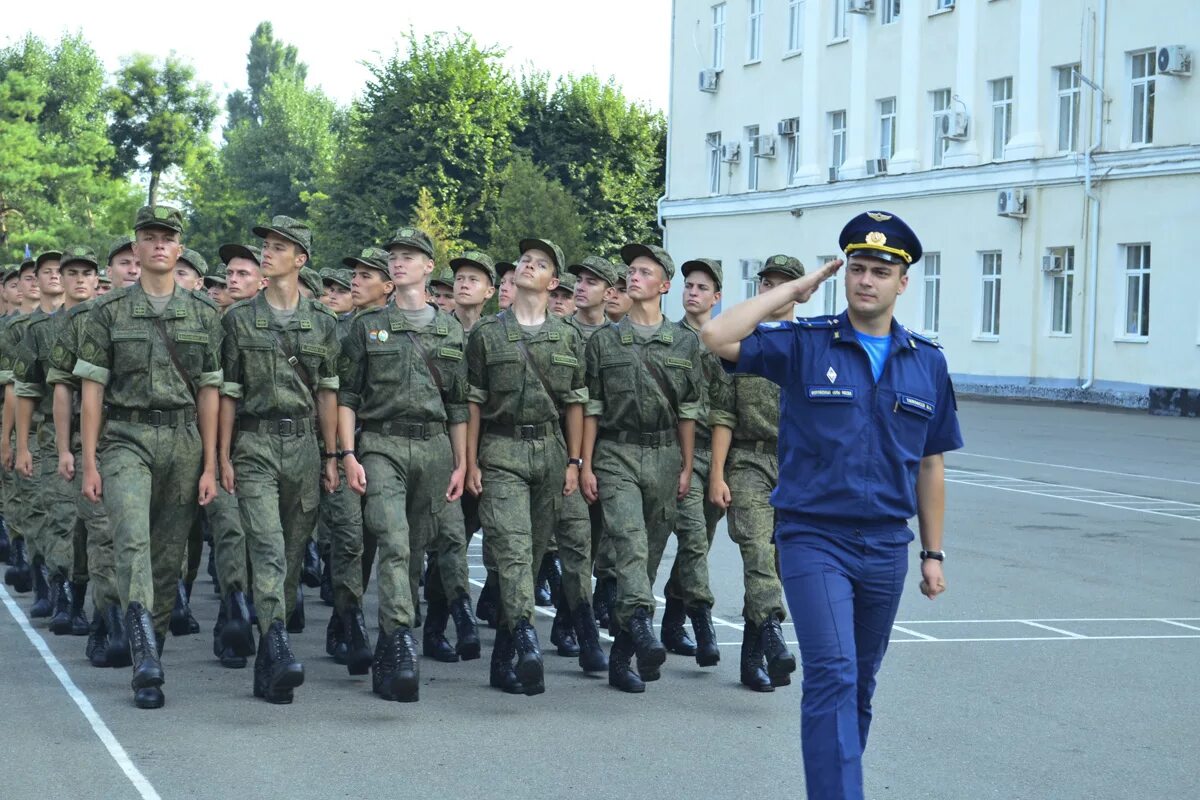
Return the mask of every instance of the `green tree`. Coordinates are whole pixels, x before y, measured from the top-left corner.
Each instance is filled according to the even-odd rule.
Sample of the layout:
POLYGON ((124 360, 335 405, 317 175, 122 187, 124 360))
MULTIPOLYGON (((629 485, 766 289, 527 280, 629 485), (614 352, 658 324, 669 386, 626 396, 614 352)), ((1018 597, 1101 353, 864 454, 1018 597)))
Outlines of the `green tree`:
POLYGON ((194 69, 172 54, 159 67, 150 56, 139 54, 125 60, 117 76, 117 84, 106 92, 111 112, 109 136, 116 149, 116 170, 119 175, 144 170, 149 173, 148 204, 157 203, 160 179, 170 167, 185 167, 191 159, 202 152, 210 129, 218 110, 208 84, 196 82, 194 69))
POLYGON ((264 117, 264 96, 270 79, 277 75, 286 75, 303 84, 307 75, 307 66, 299 61, 298 48, 275 39, 272 25, 268 20, 259 24, 251 37, 251 44, 247 59, 248 91, 236 90, 227 99, 228 129, 236 128, 243 121, 263 122, 264 117))
POLYGON ((472 246, 462 240, 462 226, 461 219, 451 211, 437 206, 432 194, 427 188, 423 187, 419 190, 417 203, 413 213, 411 224, 429 235, 434 246, 434 259, 438 270, 448 265, 450 258, 472 246))
POLYGON ((514 158, 504 173, 495 222, 490 230, 489 253, 496 260, 515 260, 519 255, 519 241, 524 238, 537 237, 548 238, 561 247, 567 260, 578 260, 587 254, 583 220, 570 193, 557 181, 549 177, 526 156, 521 155, 514 158))

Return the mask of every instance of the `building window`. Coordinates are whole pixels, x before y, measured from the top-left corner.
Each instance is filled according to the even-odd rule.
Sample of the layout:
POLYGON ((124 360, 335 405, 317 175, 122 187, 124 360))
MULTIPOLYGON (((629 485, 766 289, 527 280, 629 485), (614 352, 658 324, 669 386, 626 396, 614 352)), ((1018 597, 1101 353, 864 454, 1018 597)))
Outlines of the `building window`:
POLYGON ((878 102, 879 114, 879 157, 883 159, 891 159, 895 151, 896 135, 896 97, 882 99, 878 102))
POLYGON ((1153 140, 1153 128, 1156 63, 1154 50, 1132 54, 1132 136, 1131 140, 1133 144, 1150 144, 1153 140))
POLYGON ((846 111, 842 110, 829 113, 830 131, 830 160, 829 164, 832 174, 837 175, 837 171, 843 166, 846 156, 846 111))
POLYGON ((1058 152, 1072 152, 1077 150, 1080 106, 1080 77, 1077 65, 1056 68, 1058 103, 1058 152))
POLYGON ((762 261, 754 259, 742 259, 740 262, 746 299, 757 296, 759 279, 758 273, 762 268, 762 261))
POLYGON ((1049 250, 1049 257, 1059 259, 1060 271, 1051 273, 1052 316, 1051 325, 1051 333, 1061 335, 1070 335, 1072 331, 1072 323, 1074 264, 1074 247, 1066 247, 1049 250))
POLYGON ((748 0, 747 55, 747 62, 757 62, 761 60, 762 32, 763 0, 748 0))
POLYGON ((798 133, 795 133, 782 136, 785 151, 786 161, 786 180, 788 184, 792 184, 795 180, 800 168, 800 142, 798 133))
POLYGON ((992 160, 1003 160, 1006 146, 1011 139, 1013 102, 1013 86, 1012 77, 991 81, 992 113, 992 160))
POLYGON ((950 139, 942 135, 943 119, 952 116, 951 104, 952 100, 951 90, 947 88, 931 92, 933 113, 932 117, 933 125, 933 138, 932 163, 935 168, 943 165, 944 156, 949 146, 950 139))
POLYGON ((953 9, 955 5, 955 0, 936 0, 935 5, 936 10, 944 10, 953 9))
MULTIPOLYGON (((835 315, 837 312, 837 302, 839 281, 835 278, 824 281, 821 287, 822 314, 826 315, 835 315)), ((830 255, 818 256, 816 260, 819 268, 832 261, 838 258, 838 256, 830 255)))
POLYGON ((883 0, 882 5, 882 13, 881 24, 886 25, 896 22, 900 19, 901 0, 883 0))
POLYGON ((940 253, 931 253, 927 252, 922 256, 923 270, 923 331, 935 334, 939 332, 941 275, 940 266, 940 253))
POLYGON ((706 135, 706 145, 708 149, 709 195, 715 195, 720 193, 721 155, 721 132, 711 132, 706 135))
POLYGON ((787 53, 797 53, 803 50, 805 0, 788 0, 788 30, 787 53))
POLYGON ((998 337, 1000 333, 1001 283, 1001 275, 1002 257, 1000 252, 985 252, 981 254, 982 270, 982 293, 980 335, 984 337, 998 337))
POLYGON ((712 70, 722 70, 724 65, 725 35, 726 3, 720 3, 712 7, 712 33, 711 37, 712 51, 712 70))
POLYGON ((832 41, 839 41, 848 38, 848 0, 832 0, 833 10, 833 18, 832 41))
POLYGON ((759 166, 759 159, 757 153, 756 140, 759 134, 759 126, 748 126, 744 128, 747 145, 748 153, 746 176, 747 174, 747 189, 755 192, 758 188, 759 166))
POLYGON ((1136 245, 1125 245, 1125 285, 1126 289, 1125 308, 1124 336, 1141 338, 1148 337, 1150 320, 1150 269, 1151 247, 1148 243, 1136 245))

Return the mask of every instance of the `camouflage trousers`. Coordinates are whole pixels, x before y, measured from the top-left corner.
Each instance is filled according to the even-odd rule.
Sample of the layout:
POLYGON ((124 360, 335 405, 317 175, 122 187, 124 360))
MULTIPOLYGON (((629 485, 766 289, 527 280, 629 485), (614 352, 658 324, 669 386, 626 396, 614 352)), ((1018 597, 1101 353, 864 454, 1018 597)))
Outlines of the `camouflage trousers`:
POLYGON ((421 549, 412 550, 414 528, 418 541, 434 529, 433 515, 436 504, 442 504, 452 516, 459 504, 447 504, 444 499, 453 465, 453 455, 448 435, 443 432, 426 439, 402 437, 363 431, 357 447, 367 478, 367 487, 363 502, 363 520, 364 538, 373 537, 378 550, 378 573, 379 625, 382 632, 390 634, 398 627, 413 627, 415 611, 411 569, 413 560, 420 562, 421 549))
MULTIPOLYGON (((707 490, 712 454, 710 449, 697 448, 694 452, 692 477, 688 493, 683 500, 678 501, 675 528, 677 547, 675 558, 664 592, 665 597, 681 600, 686 606, 703 605, 711 608, 714 603, 708 572, 708 555, 718 522, 724 514, 723 510, 708 501, 707 490)), ((663 554, 650 552, 652 581, 663 554)))
POLYGON ((75 471, 72 482, 63 481, 57 474, 57 452, 44 451, 44 460, 53 458, 56 468, 55 478, 61 486, 61 498, 57 501, 74 507, 72 531, 72 563, 69 576, 71 581, 77 583, 89 582, 94 607, 99 610, 119 603, 115 574, 112 533, 104 503, 94 504, 82 497, 82 457, 78 439, 72 442, 75 471))
POLYGON ((743 616, 749 624, 760 625, 773 616, 782 621, 785 615, 776 551, 773 539, 776 513, 770 503, 770 495, 778 483, 778 461, 775 452, 761 453, 734 447, 729 453, 727 476, 732 501, 729 511, 728 527, 731 540, 739 546, 743 562, 744 592, 743 616))
POLYGON ((73 486, 58 475, 58 455, 54 440, 54 425, 43 422, 37 433, 39 456, 35 461, 35 475, 37 479, 38 496, 42 517, 40 531, 36 534, 39 550, 46 563, 51 579, 70 577, 74 561, 74 541, 77 516, 76 492, 73 486))
POLYGON ((616 627, 627 628, 630 618, 639 607, 652 615, 656 606, 652 588, 651 552, 661 554, 675 523, 677 508, 676 494, 682 461, 679 447, 675 444, 653 447, 602 440, 597 441, 592 467, 597 479, 606 536, 614 554, 617 580, 616 627))
POLYGON ((534 612, 534 580, 555 523, 560 517, 567 453, 560 433, 537 440, 516 440, 508 437, 485 434, 482 439, 479 458, 482 474, 483 493, 480 498, 480 514, 484 529, 485 551, 489 551, 495 562, 499 584, 499 622, 512 630, 520 621, 532 619, 534 612))
POLYGON ((311 431, 297 435, 282 435, 270 432, 239 431, 232 456, 237 483, 237 503, 246 540, 259 628, 264 634, 274 621, 284 622, 294 606, 304 548, 316 525, 320 492, 319 451, 315 434, 311 431))
MULTIPOLYGON (((451 503, 433 503, 429 520, 431 529, 420 532, 420 544, 415 535, 411 540, 412 553, 427 553, 429 566, 425 578, 425 596, 428 601, 432 597, 442 596, 448 604, 461 596, 469 596, 469 586, 467 556, 467 537, 461 498, 451 503)), ((410 573, 414 595, 420 579, 421 558, 413 558, 410 573)))
POLYGON ((9 507, 12 511, 8 521, 14 537, 24 538, 30 559, 36 556, 44 556, 42 540, 40 534, 45 522, 46 510, 42 500, 40 488, 42 479, 41 448, 31 447, 33 478, 26 478, 15 470, 9 473, 9 477, 13 479, 9 507))
POLYGON ((203 552, 205 530, 208 524, 207 516, 203 511, 197 514, 188 535, 185 557, 181 573, 181 579, 189 585, 194 582, 198 574, 203 552))
POLYGON ((588 505, 580 490, 563 498, 556 538, 559 556, 562 563, 562 596, 569 609, 573 610, 581 604, 589 604, 591 598, 592 548, 593 540, 592 507, 588 505))
POLYGON ((340 613, 353 605, 361 606, 364 589, 363 559, 364 551, 362 501, 347 485, 344 470, 339 462, 338 474, 340 482, 333 492, 323 494, 320 499, 320 530, 324 531, 324 539, 329 548, 330 567, 335 609, 340 613))
POLYGON ((244 592, 250 587, 246 538, 242 525, 238 496, 225 491, 223 487, 218 487, 217 497, 205 508, 211 533, 218 581, 222 596, 232 592, 244 592))
POLYGON ((203 447, 195 422, 176 426, 157 426, 108 420, 98 456, 103 485, 103 499, 113 536, 116 583, 122 608, 136 601, 152 611, 156 633, 161 638, 166 634, 189 532, 197 511, 198 480, 203 467, 203 447))

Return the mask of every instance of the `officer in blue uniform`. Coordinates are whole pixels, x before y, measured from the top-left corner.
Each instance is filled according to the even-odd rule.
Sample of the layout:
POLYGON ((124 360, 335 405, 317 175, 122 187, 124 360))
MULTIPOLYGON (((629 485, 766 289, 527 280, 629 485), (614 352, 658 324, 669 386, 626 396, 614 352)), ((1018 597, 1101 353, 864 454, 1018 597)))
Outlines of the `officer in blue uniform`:
POLYGON ((943 590, 944 452, 962 447, 953 389, 943 354, 935 343, 901 326, 892 318, 896 299, 907 288, 909 267, 920 259, 923 250, 915 233, 894 214, 871 210, 852 219, 841 232, 840 246, 847 257, 729 309, 705 326, 702 340, 732 371, 761 375, 781 385, 780 481, 771 498, 777 513, 776 537, 782 577, 803 660, 802 745, 809 799, 850 800, 863 797, 861 758, 867 740, 876 675, 886 649, 907 573, 907 546, 914 538, 907 521, 918 516, 921 541, 921 591, 932 600, 943 590), (847 310, 842 315, 762 323, 777 307, 807 300, 820 283, 836 274, 844 264, 847 310))

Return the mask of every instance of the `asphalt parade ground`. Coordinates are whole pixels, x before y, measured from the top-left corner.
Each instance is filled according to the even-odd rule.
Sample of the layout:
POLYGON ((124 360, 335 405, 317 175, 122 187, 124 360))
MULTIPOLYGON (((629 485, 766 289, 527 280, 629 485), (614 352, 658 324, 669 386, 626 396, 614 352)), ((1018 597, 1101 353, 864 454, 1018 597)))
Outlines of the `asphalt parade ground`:
MULTIPOLYGON (((915 542, 908 584, 875 698, 875 720, 865 761, 867 797, 906 800, 1200 799, 1200 422, 1084 408, 961 402, 965 450, 947 457, 947 593, 933 603, 919 595, 915 542)), ((537 627, 546 652, 546 694, 510 697, 487 687, 487 657, 494 634, 483 627, 484 658, 456 665, 421 659, 421 700, 415 704, 386 703, 370 692, 370 676, 351 677, 323 653, 328 610, 309 589, 306 631, 291 638, 308 676, 292 706, 273 706, 251 697, 251 670, 224 670, 211 655, 211 633, 218 601, 203 570, 192 601, 202 634, 168 640, 164 655, 167 707, 156 712, 134 709, 128 670, 92 669, 83 658, 84 637, 56 637, 26 617, 31 598, 0 589, 0 791, 2 800, 160 798, 748 798, 804 796, 799 741, 799 684, 759 695, 738 684, 741 597, 740 558, 721 525, 710 559, 722 660, 717 668, 702 670, 690 659, 672 656, 644 695, 626 695, 579 671, 575 660, 555 656, 549 643, 550 613, 538 613, 537 627)), ((477 538, 471 575, 483 583, 477 538)), ((366 617, 375 626, 373 596, 366 617)))

